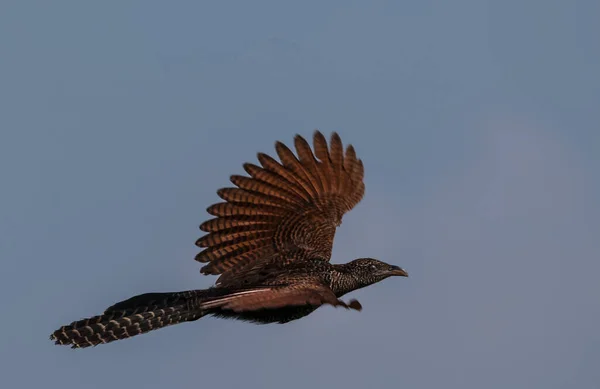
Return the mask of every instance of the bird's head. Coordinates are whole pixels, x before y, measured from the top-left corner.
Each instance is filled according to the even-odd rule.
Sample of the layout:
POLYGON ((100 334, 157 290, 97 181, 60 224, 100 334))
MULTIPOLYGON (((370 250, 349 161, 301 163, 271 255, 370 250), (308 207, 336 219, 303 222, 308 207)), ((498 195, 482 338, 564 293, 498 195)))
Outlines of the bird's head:
POLYGON ((358 281, 363 286, 371 285, 392 276, 397 276, 408 277, 408 274, 405 270, 398 266, 388 264, 378 260, 370 258, 358 258, 346 264, 346 268, 358 281))

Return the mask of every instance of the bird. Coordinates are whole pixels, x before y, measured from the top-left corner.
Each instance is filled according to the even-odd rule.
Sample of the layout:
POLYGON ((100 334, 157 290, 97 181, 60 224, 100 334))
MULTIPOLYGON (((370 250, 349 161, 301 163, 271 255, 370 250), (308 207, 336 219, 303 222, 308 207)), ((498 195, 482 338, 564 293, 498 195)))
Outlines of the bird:
POLYGON ((275 141, 275 150, 280 161, 262 152, 256 153, 259 164, 243 163, 246 175, 232 174, 229 179, 235 186, 218 189, 217 194, 222 201, 209 206, 206 211, 212 216, 198 227, 205 233, 195 243, 202 250, 194 257, 201 265, 200 274, 219 276, 210 288, 175 292, 160 292, 140 294, 112 305, 101 314, 72 322, 55 330, 49 338, 57 345, 65 345, 75 349, 91 347, 124 339, 176 324, 195 321, 205 316, 242 321, 257 324, 286 323, 303 318, 325 305, 357 311, 362 311, 362 304, 356 299, 345 301, 341 298, 348 293, 396 276, 408 277, 408 272, 401 267, 372 258, 358 258, 346 263, 334 264, 331 260, 334 237, 344 215, 355 207, 365 195, 364 165, 351 144, 344 148, 338 132, 331 132, 329 143, 319 129, 313 132, 313 151, 305 138, 297 133, 294 138, 295 153, 281 141, 275 141))

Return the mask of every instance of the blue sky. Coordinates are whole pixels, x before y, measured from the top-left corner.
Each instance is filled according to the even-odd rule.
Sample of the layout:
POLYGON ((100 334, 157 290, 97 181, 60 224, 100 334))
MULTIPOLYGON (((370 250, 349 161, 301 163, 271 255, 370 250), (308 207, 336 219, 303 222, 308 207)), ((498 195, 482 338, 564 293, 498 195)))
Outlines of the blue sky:
POLYGON ((600 221, 600 115, 599 3, 595 1, 456 1, 287 2, 7 1, 0 6, 0 176, 3 182, 0 215, 1 292, 4 297, 0 359, 5 387, 100 388, 112 384, 150 388, 202 386, 276 388, 334 387, 353 388, 596 388, 600 383, 600 282, 600 221), (260 326, 208 318, 80 352, 54 346, 47 337, 57 326, 98 313, 113 303, 139 293, 209 287, 215 278, 200 276, 193 243, 201 234, 197 226, 209 217, 204 210, 218 199, 215 192, 260 151, 272 153, 275 139, 290 144, 296 132, 309 137, 314 128, 339 132, 344 142, 353 144, 366 167, 366 198, 345 218, 334 243, 334 263, 369 255, 405 267, 411 278, 387 281, 351 294, 365 306, 360 314, 324 307, 305 319, 283 326, 260 326))

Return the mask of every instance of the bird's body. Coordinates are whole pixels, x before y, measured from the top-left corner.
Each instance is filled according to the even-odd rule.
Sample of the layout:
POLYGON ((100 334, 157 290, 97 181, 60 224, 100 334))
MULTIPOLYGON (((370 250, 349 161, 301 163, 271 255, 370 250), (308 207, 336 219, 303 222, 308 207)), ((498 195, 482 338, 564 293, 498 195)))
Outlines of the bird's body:
POLYGON ((403 269, 374 259, 360 258, 345 264, 329 263, 335 232, 344 214, 355 206, 364 196, 363 168, 351 145, 344 154, 338 134, 332 134, 330 150, 322 135, 317 130, 314 135, 315 155, 302 137, 296 136, 295 143, 299 159, 281 142, 275 143, 281 164, 265 154, 257 154, 262 167, 250 164, 243 165, 250 177, 232 176, 231 180, 238 188, 223 188, 217 192, 225 201, 211 206, 207 211, 216 217, 199 226, 206 234, 195 243, 205 249, 196 256, 196 261, 208 263, 201 269, 201 273, 220 275, 215 285, 209 289, 167 293, 149 293, 136 296, 107 308, 103 314, 71 323, 56 330, 51 336, 55 343, 81 348, 126 338, 177 323, 196 320, 207 315, 259 323, 285 323, 307 316, 324 304, 358 310, 362 307, 355 299, 346 304, 339 298, 352 291, 373 284, 391 276, 408 276, 403 269))
MULTIPOLYGON (((276 262, 270 267, 261 269, 264 275, 253 281, 251 288, 263 286, 280 286, 284 287, 304 285, 310 286, 315 285, 321 285, 331 290, 337 299, 352 291, 364 287, 369 283, 367 279, 359 277, 359 273, 349 268, 349 264, 333 264, 317 259, 301 261, 293 261, 283 264, 276 262)), ((308 304, 304 306, 288 306, 279 308, 256 311, 237 312, 222 310, 210 313, 218 317, 229 318, 260 323, 285 323, 305 317, 316 310, 318 306, 308 304)), ((387 277, 386 271, 403 273, 403 270, 395 266, 387 265, 380 262, 365 258, 356 260, 367 266, 374 264, 381 267, 383 277, 387 277)), ((349 307, 360 311, 361 307, 356 300, 351 300, 349 307)), ((244 287, 243 281, 238 287, 244 287)))

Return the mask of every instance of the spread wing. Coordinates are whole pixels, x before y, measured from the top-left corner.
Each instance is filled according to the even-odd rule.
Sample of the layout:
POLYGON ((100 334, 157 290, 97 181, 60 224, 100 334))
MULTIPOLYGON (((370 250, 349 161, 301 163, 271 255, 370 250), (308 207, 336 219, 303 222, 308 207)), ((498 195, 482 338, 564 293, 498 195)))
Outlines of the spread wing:
POLYGON ((240 291, 206 301, 200 304, 200 309, 213 309, 218 308, 238 312, 253 311, 265 309, 274 309, 286 307, 310 305, 317 307, 322 305, 327 304, 337 307, 339 306, 360 311, 362 308, 360 303, 354 299, 347 303, 337 298, 331 289, 325 286, 314 283, 304 284, 283 286, 265 287, 240 291))
POLYGON ((194 258, 198 261, 207 264, 200 269, 203 274, 222 274, 221 278, 238 273, 263 261, 289 260, 315 258, 329 262, 336 228, 341 224, 343 215, 359 203, 364 195, 365 188, 363 180, 364 172, 362 161, 356 157, 355 149, 350 144, 345 151, 338 133, 331 134, 329 147, 322 133, 315 131, 313 136, 314 154, 306 140, 299 135, 295 135, 294 142, 298 157, 283 143, 275 142, 275 148, 281 163, 263 153, 257 153, 260 166, 249 163, 243 165, 249 176, 233 175, 229 178, 236 187, 222 188, 216 192, 224 201, 210 206, 206 211, 216 217, 201 224, 200 229, 208 233, 196 241, 196 245, 205 249, 194 258))

